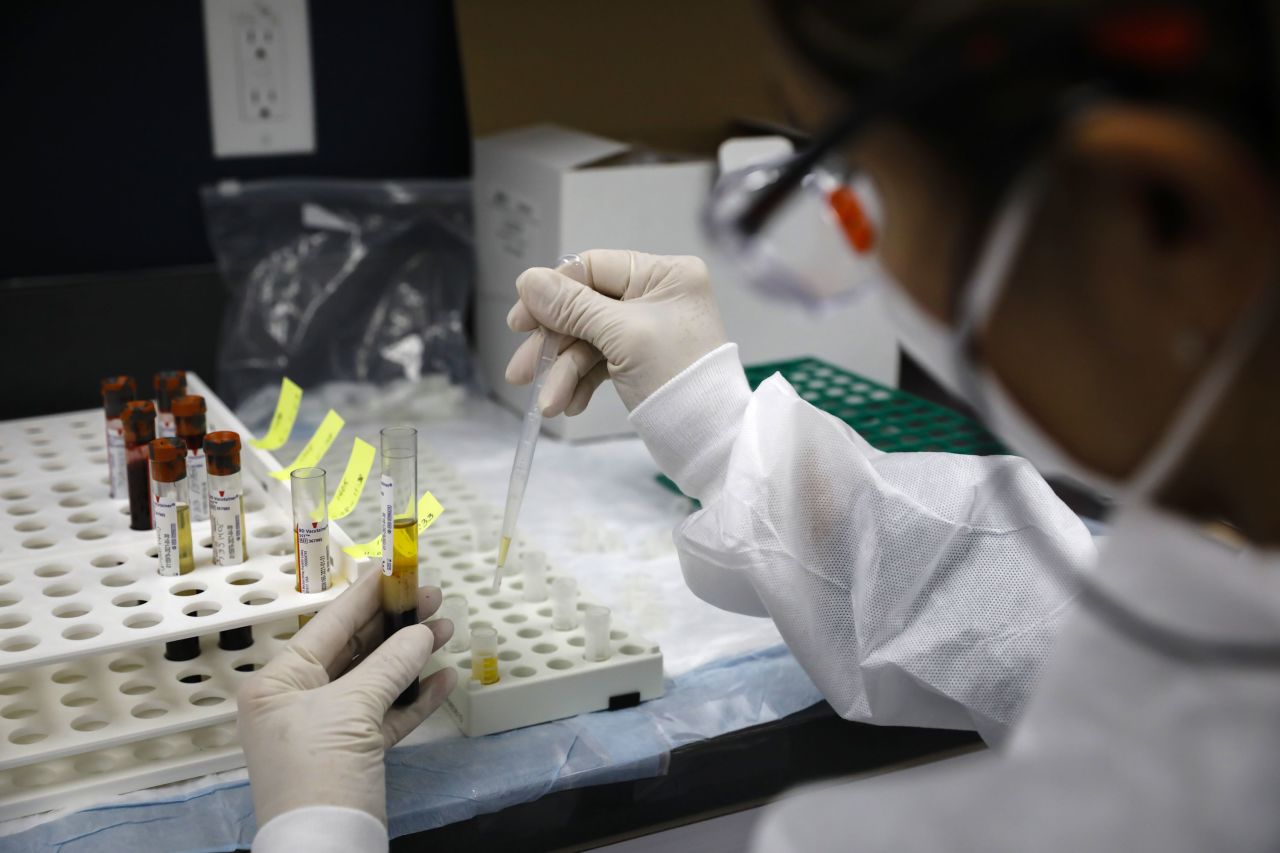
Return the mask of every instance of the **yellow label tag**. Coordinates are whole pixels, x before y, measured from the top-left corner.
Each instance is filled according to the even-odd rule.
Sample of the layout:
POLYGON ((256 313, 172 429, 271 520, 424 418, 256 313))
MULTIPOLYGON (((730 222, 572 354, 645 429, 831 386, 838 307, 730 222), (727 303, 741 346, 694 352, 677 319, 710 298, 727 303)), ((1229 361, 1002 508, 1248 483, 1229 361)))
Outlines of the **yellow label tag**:
POLYGON ((358 437, 354 440, 351 452, 341 479, 328 506, 329 519, 340 519, 351 513, 357 504, 369 475, 375 458, 376 450, 372 445, 358 437))
MULTIPOLYGON (((420 535, 436 521, 444 511, 443 507, 431 492, 427 491, 420 498, 418 504, 418 534, 420 535)), ((366 559, 382 556, 382 539, 380 534, 367 542, 344 547, 344 552, 357 559, 366 559)))
POLYGON ((300 407, 303 392, 299 386, 285 376, 281 383, 281 390, 267 434, 262 439, 251 439, 249 443, 256 448, 270 451, 277 449, 286 443, 290 435, 300 407))
POLYGON ((299 468, 315 467, 322 459, 341 431, 345 423, 344 419, 334 411, 330 409, 317 429, 291 464, 280 471, 271 472, 271 476, 280 480, 288 479, 292 471, 299 468))

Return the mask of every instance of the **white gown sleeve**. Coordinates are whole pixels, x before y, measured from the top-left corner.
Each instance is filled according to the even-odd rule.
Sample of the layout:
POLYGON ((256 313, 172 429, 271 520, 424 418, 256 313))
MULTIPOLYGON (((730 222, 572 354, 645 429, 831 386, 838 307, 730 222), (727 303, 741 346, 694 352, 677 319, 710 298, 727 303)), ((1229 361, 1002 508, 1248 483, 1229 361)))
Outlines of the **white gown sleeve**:
POLYGON ((295 809, 278 815, 259 828, 253 840, 252 853, 293 853, 300 850, 309 853, 385 853, 389 848, 387 830, 377 818, 362 810, 335 806, 319 805, 295 809))
POLYGON ((1096 551, 1088 531, 1027 462, 1015 457, 976 457, 937 453, 881 453, 845 424, 802 400, 781 376, 773 376, 751 393, 733 344, 725 344, 685 370, 634 409, 632 420, 661 469, 703 507, 677 527, 676 540, 686 581, 696 594, 719 607, 773 618, 790 649, 838 713, 847 718, 874 723, 977 730, 989 742, 1003 737, 1028 697, 1071 600, 1039 563, 1048 547, 1077 569, 1092 565, 1096 551))

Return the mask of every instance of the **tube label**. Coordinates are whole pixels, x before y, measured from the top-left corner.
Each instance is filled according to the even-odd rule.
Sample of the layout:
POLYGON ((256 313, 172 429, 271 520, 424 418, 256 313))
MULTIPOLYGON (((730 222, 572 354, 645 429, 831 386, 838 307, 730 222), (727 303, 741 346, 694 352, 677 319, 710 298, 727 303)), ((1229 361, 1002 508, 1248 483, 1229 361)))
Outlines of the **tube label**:
POLYGON ((208 475, 209 503, 214 564, 219 565, 238 565, 246 559, 243 507, 243 495, 240 475, 236 473, 224 476, 208 475))
POLYGON ((207 467, 205 458, 201 450, 189 450, 186 460, 187 479, 189 484, 191 507, 191 517, 193 521, 203 521, 208 519, 209 513, 207 467))
POLYGON ((180 574, 179 544, 178 527, 179 523, 177 502, 175 497, 153 496, 152 505, 154 524, 157 536, 159 566, 158 573, 163 576, 176 576, 180 574))
POLYGON ((296 564, 300 590, 304 593, 313 593, 325 591, 330 588, 330 566, 328 524, 313 521, 308 525, 297 525, 295 529, 296 535, 296 564))
POLYGON ((158 412, 156 419, 156 437, 176 437, 176 420, 174 415, 170 412, 158 412))
POLYGON ((384 473, 380 479, 380 497, 382 509, 382 566, 384 575, 389 576, 393 574, 393 542, 394 518, 394 483, 390 475, 384 473))
POLYGON ((110 497, 114 499, 123 499, 128 496, 127 475, 127 465, 122 421, 118 419, 106 420, 106 440, 107 454, 110 478, 109 489, 110 497))

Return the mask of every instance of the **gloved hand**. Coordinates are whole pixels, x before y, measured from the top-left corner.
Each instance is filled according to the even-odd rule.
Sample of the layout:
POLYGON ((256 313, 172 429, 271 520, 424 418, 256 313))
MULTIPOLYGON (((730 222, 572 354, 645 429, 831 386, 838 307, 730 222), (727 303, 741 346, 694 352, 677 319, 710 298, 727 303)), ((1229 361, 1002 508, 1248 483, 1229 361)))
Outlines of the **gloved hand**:
MULTIPOLYGON (((386 824, 384 752, 412 730, 443 702, 457 681, 453 668, 442 669, 423 681, 419 698, 409 706, 392 709, 392 702, 421 672, 432 652, 451 637, 453 629, 448 619, 403 628, 384 642, 379 583, 381 572, 372 569, 317 614, 289 641, 285 649, 243 684, 238 694, 239 737, 246 755, 257 821, 260 828, 277 815, 303 806, 328 805, 362 809, 386 824)), ((441 604, 441 590, 428 587, 418 589, 418 617, 429 617, 441 604)))
MULTIPOLYGON (((545 416, 582 413, 595 389, 606 378, 611 378, 629 411, 696 360, 726 342, 725 331, 712 295, 707 269, 699 258, 688 256, 660 256, 623 250, 593 250, 582 254, 588 273, 586 285, 547 268, 530 268, 516 282, 519 300, 508 315, 508 324, 514 331, 529 332, 542 326, 565 335, 561 353, 549 373, 538 401, 545 416)), ((506 380, 515 385, 531 382, 542 337, 534 334, 519 347, 507 366, 506 380)))

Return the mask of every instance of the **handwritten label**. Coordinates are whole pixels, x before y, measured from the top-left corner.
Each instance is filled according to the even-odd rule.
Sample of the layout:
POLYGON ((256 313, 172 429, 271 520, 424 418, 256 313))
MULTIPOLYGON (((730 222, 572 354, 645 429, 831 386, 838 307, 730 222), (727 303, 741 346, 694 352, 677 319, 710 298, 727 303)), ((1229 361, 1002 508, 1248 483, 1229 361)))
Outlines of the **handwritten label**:
MULTIPOLYGON (((420 497, 418 504, 418 522, 417 531, 419 536, 429 528, 444 512, 444 508, 429 490, 420 497)), ((380 534, 369 541, 349 546, 343 549, 345 553, 359 560, 384 556, 384 543, 383 534, 380 534)), ((390 497, 384 500, 384 515, 391 504, 390 497)), ((390 478, 382 477, 383 482, 390 482, 390 478)), ((384 564, 389 564, 390 560, 384 558, 384 564)), ((390 554, 389 548, 385 553, 390 554)), ((384 574, 388 571, 384 567, 384 574)))
POLYGON ((341 519, 353 511, 358 502, 371 470, 375 458, 376 450, 373 445, 357 437, 354 441, 351 452, 341 479, 328 506, 328 515, 331 520, 341 519))
POLYGON ((270 451, 277 449, 286 443, 290 435, 299 410, 302 398, 302 388, 286 377, 281 381, 281 390, 267 434, 262 439, 251 439, 250 444, 257 448, 270 451))

